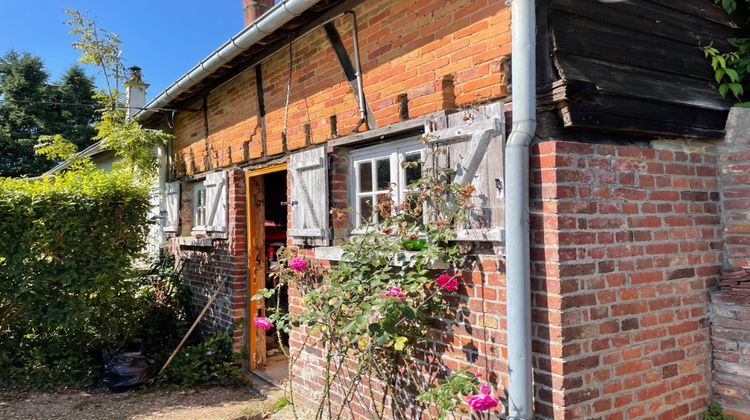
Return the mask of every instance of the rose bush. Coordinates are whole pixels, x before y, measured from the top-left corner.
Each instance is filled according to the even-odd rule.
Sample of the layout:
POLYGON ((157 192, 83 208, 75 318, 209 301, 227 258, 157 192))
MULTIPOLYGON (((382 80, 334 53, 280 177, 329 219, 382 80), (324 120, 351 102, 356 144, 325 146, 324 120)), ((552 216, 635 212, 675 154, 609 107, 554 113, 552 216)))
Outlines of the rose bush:
MULTIPOLYGON (((275 325, 278 336, 295 328, 304 334, 306 344, 311 336, 323 351, 323 390, 316 414, 317 418, 337 418, 342 417, 344 406, 335 407, 331 400, 331 390, 334 383, 344 387, 336 391, 347 401, 362 382, 376 379, 386 387, 386 396, 392 396, 393 406, 387 407, 384 402, 372 408, 371 416, 382 419, 385 408, 394 408, 398 417, 408 417, 406 410, 410 403, 424 404, 433 413, 445 413, 445 398, 433 396, 441 393, 425 386, 426 380, 417 359, 428 347, 428 334, 436 319, 455 316, 448 301, 449 293, 457 291, 460 283, 459 271, 470 268, 472 260, 462 253, 454 241, 456 227, 467 227, 473 187, 452 183, 453 172, 449 169, 438 169, 409 186, 410 194, 404 202, 395 202, 392 194, 381 194, 374 209, 378 214, 378 223, 363 219, 361 232, 344 243, 342 260, 333 266, 324 268, 305 258, 304 249, 282 248, 278 253, 277 289, 262 290, 253 299, 269 298, 282 287, 288 286, 298 290, 302 297, 302 312, 283 313, 276 308, 266 308, 270 322, 275 325), (415 401, 405 387, 407 383, 421 394, 415 401), (347 360, 355 364, 354 372, 343 367, 347 360)), ((455 398, 448 405, 451 410, 461 408, 468 411, 465 398, 477 389, 477 376, 469 374, 472 380, 442 393, 455 398)), ((291 354, 282 346, 289 359, 290 377, 301 353, 291 354)), ((471 400, 479 407, 481 397, 485 408, 489 406, 489 399, 482 394, 471 400)), ((289 399, 294 408, 293 380, 289 380, 289 399)), ((346 217, 346 210, 332 210, 333 217, 346 217)), ((261 317, 253 320, 261 329, 264 322, 261 317)), ((386 398, 373 396, 374 402, 386 398)))

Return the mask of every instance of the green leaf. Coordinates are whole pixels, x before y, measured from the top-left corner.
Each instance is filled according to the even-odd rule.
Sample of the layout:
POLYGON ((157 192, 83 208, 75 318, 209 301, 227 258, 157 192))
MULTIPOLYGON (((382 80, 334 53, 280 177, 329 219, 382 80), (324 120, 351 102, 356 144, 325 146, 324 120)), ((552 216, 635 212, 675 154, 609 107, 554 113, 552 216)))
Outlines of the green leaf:
POLYGON ((722 97, 726 97, 727 94, 729 90, 729 85, 727 84, 721 84, 719 87, 719 92, 722 97))
POLYGON ((725 70, 721 69, 719 69, 715 71, 715 79, 717 83, 720 83, 725 74, 725 70))
POLYGON ((406 337, 396 337, 394 341, 394 349, 397 351, 403 351, 408 340, 408 338, 406 337))
POLYGON ((731 68, 726 68, 728 69, 725 69, 727 76, 728 74, 732 82, 736 82, 739 80, 739 76, 736 70, 735 70, 731 68))
POLYGON ((741 84, 737 83, 732 83, 728 85, 730 86, 729 87, 735 97, 738 98, 744 93, 744 90, 741 84))

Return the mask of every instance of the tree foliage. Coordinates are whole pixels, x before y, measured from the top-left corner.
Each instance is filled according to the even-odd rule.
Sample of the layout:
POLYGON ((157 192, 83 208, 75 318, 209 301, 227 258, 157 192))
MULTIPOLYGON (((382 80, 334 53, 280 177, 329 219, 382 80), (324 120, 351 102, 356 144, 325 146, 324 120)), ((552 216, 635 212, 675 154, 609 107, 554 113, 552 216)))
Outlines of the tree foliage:
MULTIPOLYGON (((742 29, 742 36, 728 39, 727 41, 733 50, 723 52, 712 45, 702 47, 704 53, 711 61, 711 66, 714 71, 714 76, 722 97, 727 97, 730 93, 739 102, 737 106, 750 106, 750 102, 745 102, 747 99, 746 92, 750 87, 750 39, 747 35, 747 20, 742 29)), ((750 0, 714 0, 715 4, 720 4, 728 14, 738 13, 746 16, 750 11, 750 0)))
POLYGON ((122 57, 121 41, 118 35, 100 27, 78 10, 65 9, 70 18, 68 24, 71 28, 70 33, 79 38, 72 45, 81 52, 80 62, 96 67, 106 85, 93 96, 100 103, 101 120, 94 125, 97 133, 94 139, 101 141, 103 149, 112 150, 120 159, 119 166, 139 174, 146 179, 151 178, 156 174, 157 164, 154 148, 165 144, 173 137, 160 130, 145 128, 137 121, 126 118, 124 87, 128 85, 125 79, 125 68, 122 57))
POLYGON ((57 82, 50 82, 48 74, 41 58, 12 50, 0 58, 0 176, 13 177, 39 175, 53 166, 54 162, 34 154, 34 147, 38 137, 44 135, 60 134, 81 149, 90 143, 95 133, 92 125, 97 118, 94 99, 94 81, 78 66, 74 66, 67 70, 57 82))

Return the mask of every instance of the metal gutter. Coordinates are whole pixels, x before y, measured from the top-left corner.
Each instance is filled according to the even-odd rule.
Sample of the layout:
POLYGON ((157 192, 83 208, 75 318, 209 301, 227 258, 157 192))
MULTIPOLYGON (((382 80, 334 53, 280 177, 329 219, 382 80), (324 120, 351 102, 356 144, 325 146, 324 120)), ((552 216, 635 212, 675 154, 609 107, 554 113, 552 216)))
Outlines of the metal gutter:
POLYGON ((181 94, 198 83, 246 50, 290 21, 303 13, 321 0, 282 0, 250 25, 246 27, 199 63, 164 90, 146 105, 146 109, 138 112, 135 116, 136 119, 141 118, 147 113, 154 109, 162 108, 181 94))
POLYGON ((529 148, 536 129, 536 21, 534 0, 512 0, 512 130, 506 146, 506 162, 505 166, 506 192, 505 222, 506 226, 507 328, 509 382, 508 397, 509 419, 533 419, 533 389, 531 335, 530 249, 529 230, 529 148))
MULTIPOLYGON (((96 141, 98 142, 92 144, 85 149, 77 153, 75 157, 89 157, 107 151, 102 149, 101 148, 101 141, 96 141)), ((72 160, 66 160, 61 162, 55 166, 44 173, 43 175, 51 175, 55 173, 59 172, 67 168, 72 164, 72 160)))

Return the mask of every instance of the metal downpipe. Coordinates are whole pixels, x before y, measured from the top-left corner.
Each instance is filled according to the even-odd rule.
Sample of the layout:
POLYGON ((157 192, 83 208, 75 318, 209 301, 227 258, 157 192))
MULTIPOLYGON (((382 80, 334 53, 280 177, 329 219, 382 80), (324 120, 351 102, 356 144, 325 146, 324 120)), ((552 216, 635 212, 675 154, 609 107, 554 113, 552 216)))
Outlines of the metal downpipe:
POLYGON ((505 220, 506 228, 507 320, 507 332, 509 375, 508 406, 509 419, 533 419, 533 388, 531 338, 530 250, 529 229, 529 147, 536 129, 536 25, 534 0, 510 0, 512 8, 512 112, 513 127, 507 143, 505 156, 506 192, 505 220))

